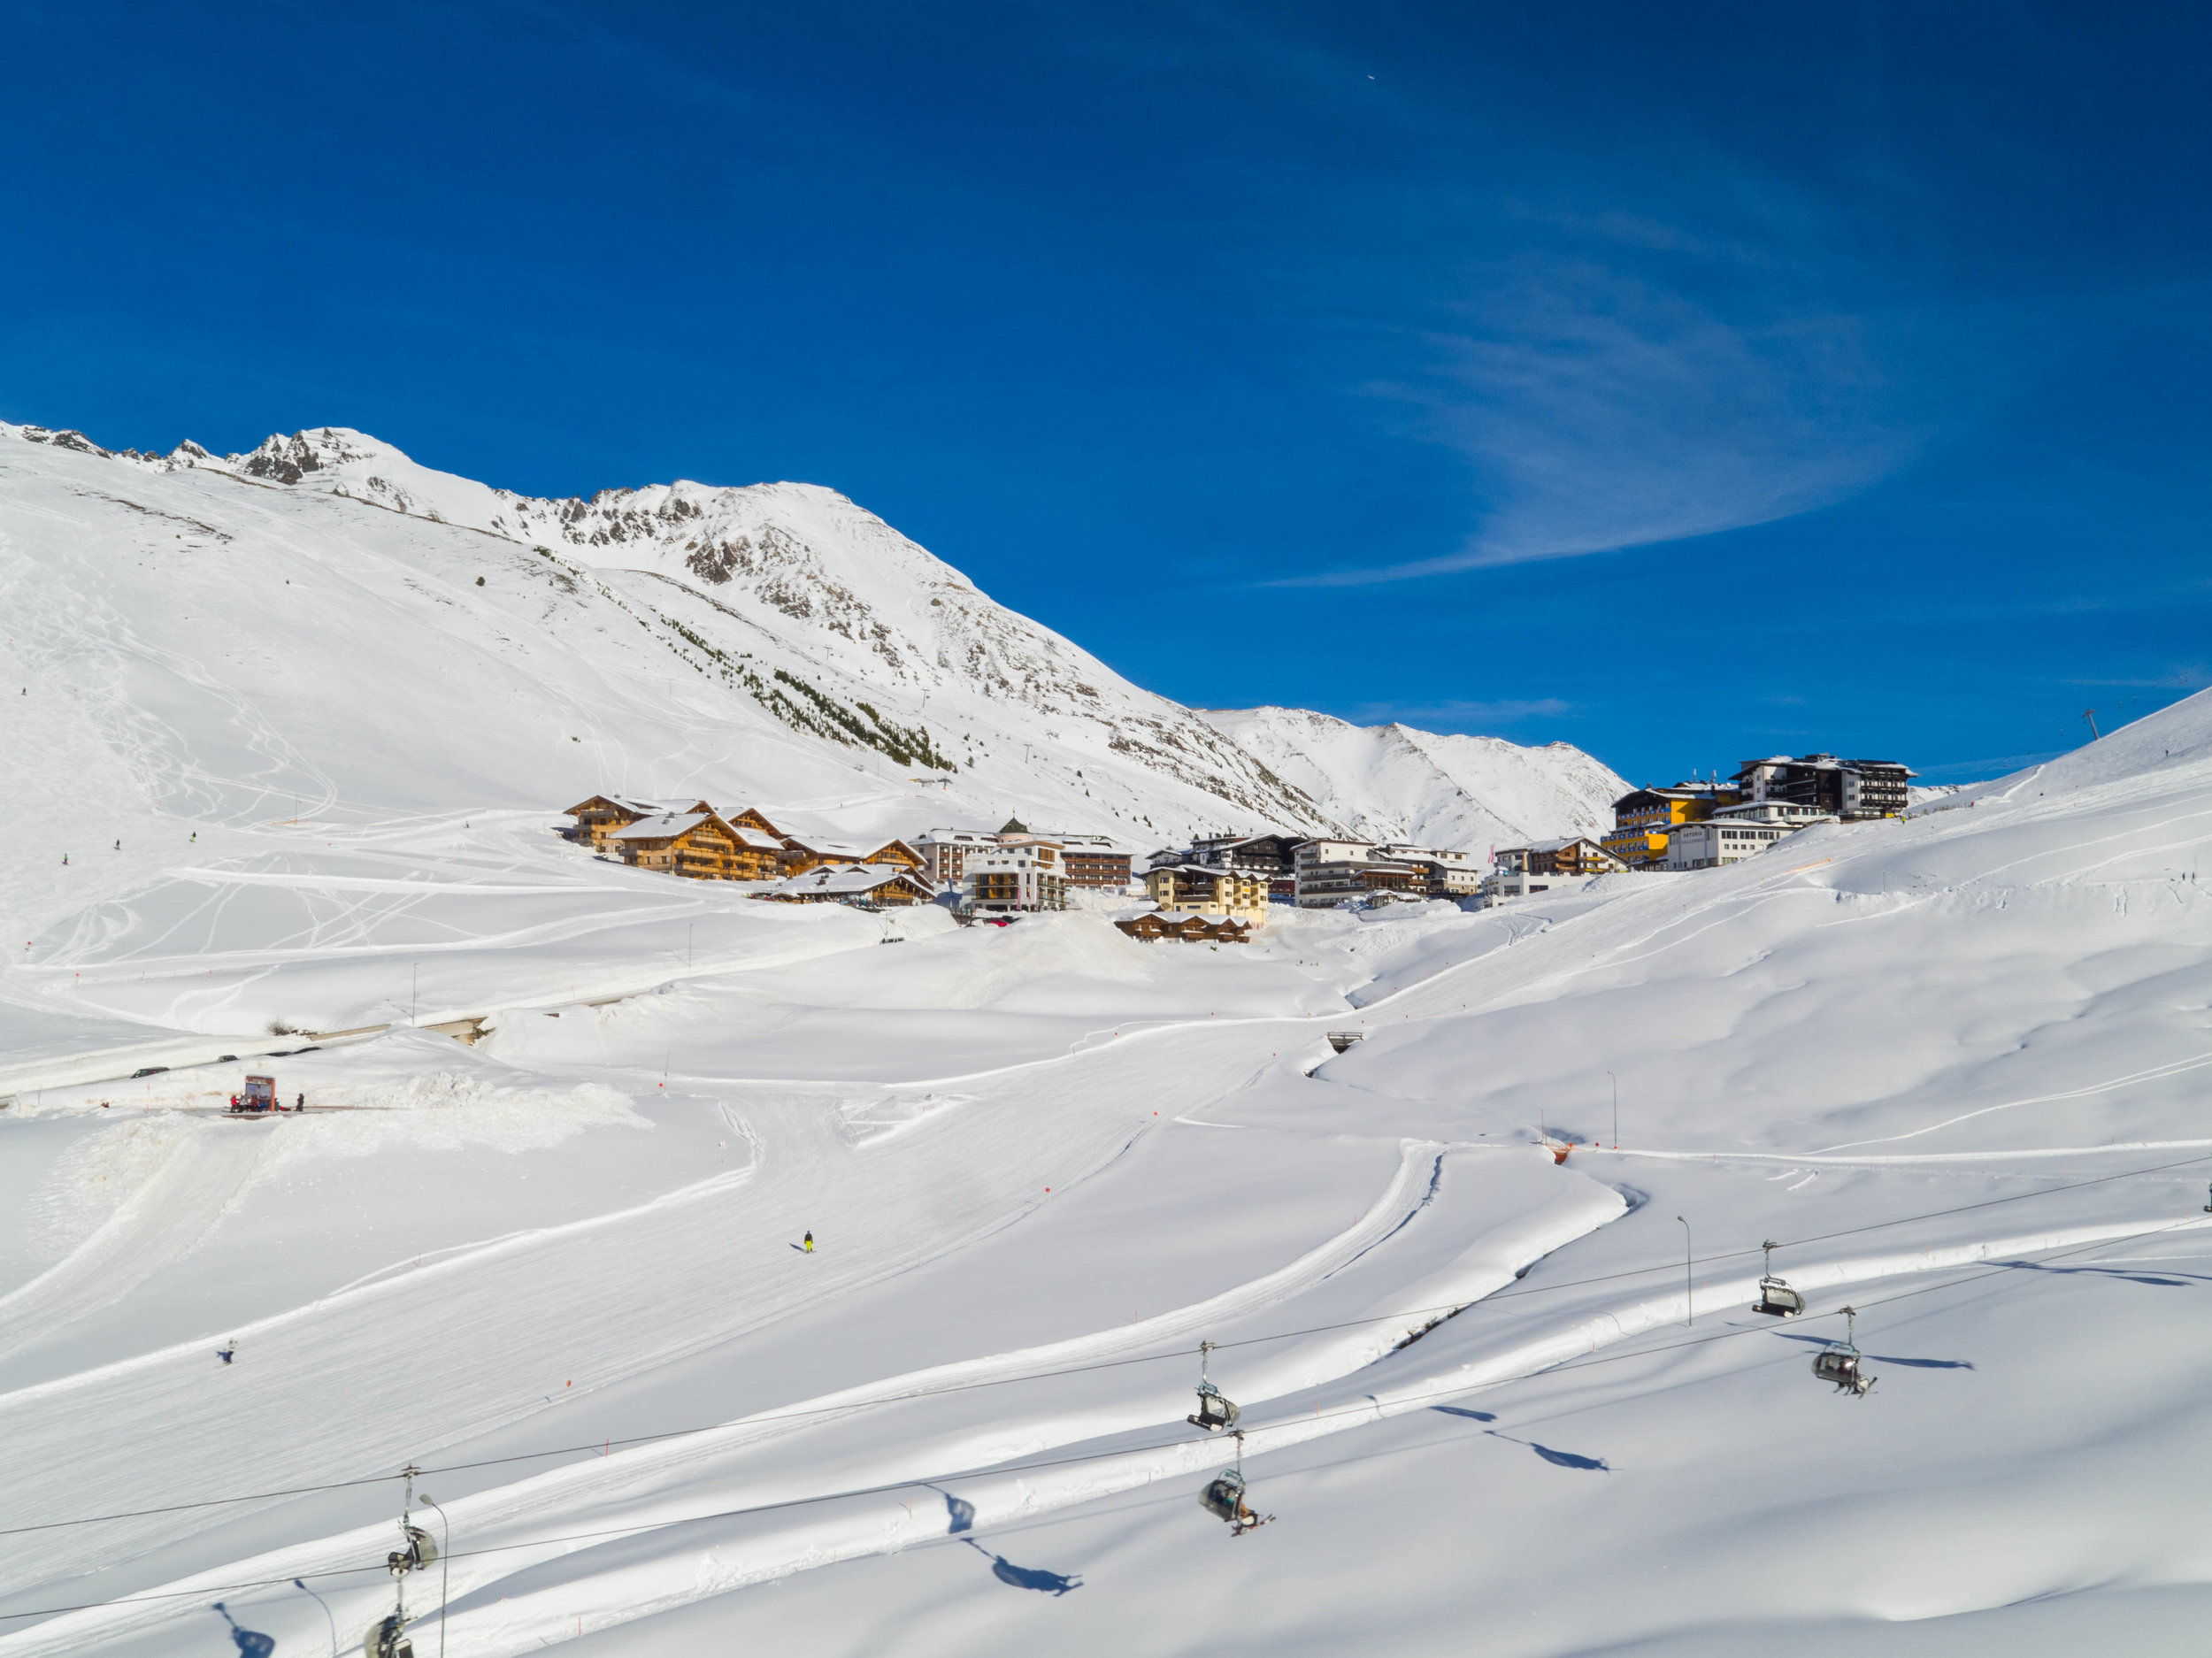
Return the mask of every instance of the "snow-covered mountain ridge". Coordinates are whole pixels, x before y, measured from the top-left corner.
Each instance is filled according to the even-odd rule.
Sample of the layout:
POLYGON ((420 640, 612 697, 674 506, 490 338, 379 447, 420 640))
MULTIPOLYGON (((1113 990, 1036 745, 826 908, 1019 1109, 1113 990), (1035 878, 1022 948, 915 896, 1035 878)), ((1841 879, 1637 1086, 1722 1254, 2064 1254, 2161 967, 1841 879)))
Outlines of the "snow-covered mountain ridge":
MULTIPOLYGON (((926 821, 995 822, 1009 810, 1059 827, 1102 829, 1140 845, 1223 829, 1417 833, 1471 843, 1596 826, 1621 779, 1571 747, 1525 749, 1492 739, 1437 737, 1394 726, 1373 733, 1302 712, 1203 717, 1134 686, 1065 638, 993 602, 957 571, 834 490, 787 482, 726 488, 684 481, 556 501, 524 496, 419 465, 393 446, 347 427, 315 427, 222 457, 188 441, 165 457, 108 451, 77 432, 0 426, 18 458, 38 454, 72 471, 119 462, 146 487, 178 493, 173 510, 132 499, 116 503, 136 518, 173 510, 201 537, 235 541, 227 508, 276 509, 331 535, 385 549, 396 538, 363 504, 449 533, 428 541, 401 533, 411 565, 430 556, 441 569, 393 573, 443 612, 493 602, 468 586, 523 584, 534 599, 527 631, 511 612, 493 624, 511 650, 552 633, 571 643, 640 630, 599 672, 664 686, 661 702, 681 706, 687 752, 680 764, 651 764, 602 720, 589 767, 556 746, 575 732, 511 731, 501 746, 533 761, 531 790, 578 795, 596 786, 713 792, 809 810, 860 811, 872 829, 910 832, 926 821), (924 808, 905 773, 919 769, 944 777, 924 808), (758 733, 754 744, 713 742, 700 727, 758 733), (856 791, 849 780, 855 763, 876 788, 856 791), (514 550, 487 557, 486 536, 514 550)), ((521 805, 511 783, 484 802, 521 805)))
POLYGON ((1612 827, 1611 806, 1629 785, 1597 759, 1564 742, 1528 748, 1494 737, 1428 733, 1398 723, 1368 728, 1308 710, 1263 707, 1240 710, 1196 710, 1204 718, 1291 785, 1327 802, 1332 811, 1359 837, 1473 849, 1571 833, 1594 833, 1612 827))

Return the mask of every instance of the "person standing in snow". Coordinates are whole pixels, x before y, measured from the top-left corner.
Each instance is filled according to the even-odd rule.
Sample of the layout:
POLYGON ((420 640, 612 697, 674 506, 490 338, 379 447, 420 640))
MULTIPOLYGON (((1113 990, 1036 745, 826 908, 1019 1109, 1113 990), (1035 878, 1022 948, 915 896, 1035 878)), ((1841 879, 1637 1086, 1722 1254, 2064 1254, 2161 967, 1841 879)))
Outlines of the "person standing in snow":
POLYGON ((814 1248, 814 1242, 810 1230, 804 1234, 803 1247, 803 1252, 812 1253, 814 1248))
POLYGON ((234 1362, 236 1349, 235 1339, 230 1339, 225 1347, 217 1350, 217 1355, 227 1366, 234 1362))
POLYGON ((304 1111, 304 1097, 303 1091, 298 1094, 296 1104, 296 1111, 304 1111))

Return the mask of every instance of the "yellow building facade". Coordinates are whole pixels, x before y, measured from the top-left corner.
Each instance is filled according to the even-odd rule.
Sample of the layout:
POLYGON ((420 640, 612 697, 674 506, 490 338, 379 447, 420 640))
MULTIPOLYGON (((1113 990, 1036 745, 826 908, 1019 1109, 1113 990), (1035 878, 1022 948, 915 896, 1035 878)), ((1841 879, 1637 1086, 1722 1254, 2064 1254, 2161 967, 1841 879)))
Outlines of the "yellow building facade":
POLYGON ((1738 803, 1740 793, 1707 785, 1678 785, 1671 787, 1638 789, 1615 802, 1616 827, 1600 840, 1603 849, 1632 868, 1658 867, 1665 863, 1670 833, 1677 825, 1706 820, 1718 806, 1738 803))

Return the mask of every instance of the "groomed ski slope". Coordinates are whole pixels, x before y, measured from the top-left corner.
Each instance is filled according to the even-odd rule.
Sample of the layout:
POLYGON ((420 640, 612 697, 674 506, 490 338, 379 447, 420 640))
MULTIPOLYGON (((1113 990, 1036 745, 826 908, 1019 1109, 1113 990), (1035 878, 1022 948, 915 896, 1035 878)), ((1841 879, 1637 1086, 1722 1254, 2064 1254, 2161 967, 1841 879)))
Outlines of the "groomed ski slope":
MULTIPOLYGON (((198 1073, 47 1092, 0 1123, 42 1164, 32 1191, 58 1259, 12 1267, 40 1326, 0 1353, 0 1407, 22 1527, 384 1474, 413 1458, 450 1525, 450 1595, 441 1631, 436 1574, 410 1583, 419 1653, 2033 1653, 2185 1649, 2212 1605, 2203 1493, 2212 1183, 2212 910, 2193 874, 2212 828, 2212 700, 2202 697, 1910 822, 1817 830, 1728 871, 1617 879, 1500 915, 1286 916, 1251 952, 1144 950, 1082 914, 878 943, 878 925, 795 967, 695 973, 600 1009, 567 1002, 506 1016, 474 1050, 411 1030, 289 1061, 313 1096, 383 1108, 249 1125, 193 1117, 198 1073), (1232 1449, 1186 1425, 1200 1339, 1222 1342, 1210 1373, 1244 1409, 1245 1469, 1269 1527, 1235 1541, 1194 1500, 1232 1449), (189 1222, 177 1163, 98 1148, 146 1126, 256 1138, 250 1167, 212 1218, 189 1222), (1839 1399, 1808 1372, 1851 1303, 1875 1391, 1839 1399), (1748 1313, 1764 1238, 1812 1309, 1785 1324, 1748 1313), (158 1234, 178 1257, 128 1285, 98 1263, 158 1234), (99 1170, 140 1189, 104 1209, 79 1188, 99 1170), (1540 1125, 1578 1142, 1564 1167, 1532 1145, 1540 1125)), ((0 1654, 233 1651, 217 1601, 290 1654, 349 1646, 388 1605, 396 1485, 380 1484, 14 1534, 9 1611, 113 1601, 7 1627, 0 1654)))

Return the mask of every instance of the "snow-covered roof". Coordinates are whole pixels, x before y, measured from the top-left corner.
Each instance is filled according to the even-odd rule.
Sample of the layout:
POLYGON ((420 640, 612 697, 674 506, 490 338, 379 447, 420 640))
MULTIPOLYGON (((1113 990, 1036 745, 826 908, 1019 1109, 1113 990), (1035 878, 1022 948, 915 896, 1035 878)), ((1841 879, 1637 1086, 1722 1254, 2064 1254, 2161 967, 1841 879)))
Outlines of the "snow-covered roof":
POLYGON ((680 834, 705 821, 711 814, 704 813, 667 814, 660 813, 628 825, 614 833, 611 838, 620 841, 668 839, 680 834))
POLYGON ((658 801, 611 794, 598 794, 567 810, 571 814, 580 812, 595 801, 603 801, 613 806, 641 815, 671 814, 685 810, 682 802, 672 801, 658 801))
POLYGON ((790 845, 800 849, 856 864, 862 861, 867 849, 855 843, 795 835, 788 838, 790 845))
POLYGON ((856 895, 872 891, 902 878, 927 891, 930 884, 903 867, 884 864, 841 863, 826 864, 788 879, 766 890, 772 895, 856 895))
POLYGON ((770 852, 780 852, 784 848, 780 841, 742 825, 733 824, 729 826, 741 848, 770 852))

